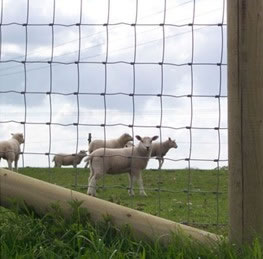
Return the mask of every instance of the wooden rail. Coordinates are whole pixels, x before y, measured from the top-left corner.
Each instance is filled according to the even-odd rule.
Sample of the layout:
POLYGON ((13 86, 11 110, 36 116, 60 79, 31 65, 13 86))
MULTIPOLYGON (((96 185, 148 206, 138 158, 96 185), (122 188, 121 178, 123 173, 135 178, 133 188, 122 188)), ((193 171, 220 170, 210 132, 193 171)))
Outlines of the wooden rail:
POLYGON ((221 238, 214 234, 168 220, 132 209, 93 197, 65 188, 39 180, 13 172, 4 169, 0 169, 0 205, 7 207, 11 206, 10 199, 22 199, 29 206, 33 207, 37 213, 44 215, 49 210, 52 203, 58 202, 65 216, 66 217, 70 216, 72 209, 68 202, 74 200, 83 201, 81 206, 86 208, 91 217, 94 222, 102 221, 105 215, 109 215, 116 226, 120 226, 128 224, 131 228, 135 237, 141 240, 150 240, 154 241, 158 239, 161 243, 166 244, 171 241, 172 233, 182 233, 204 244, 213 244, 221 238))

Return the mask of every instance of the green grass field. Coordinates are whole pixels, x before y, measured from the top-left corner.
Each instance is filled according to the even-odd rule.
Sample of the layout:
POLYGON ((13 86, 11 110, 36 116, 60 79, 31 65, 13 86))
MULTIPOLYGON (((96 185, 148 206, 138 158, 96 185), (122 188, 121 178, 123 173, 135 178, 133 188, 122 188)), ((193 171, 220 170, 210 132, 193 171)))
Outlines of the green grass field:
POLYGON ((161 246, 158 242, 151 243, 135 240, 132 236, 129 228, 118 229, 113 226, 109 220, 97 225, 92 224, 87 218, 81 216, 83 211, 76 206, 71 218, 68 221, 56 210, 47 214, 43 217, 37 217, 30 210, 26 210, 22 213, 15 210, 11 211, 0 207, 0 258, 6 259, 21 258, 33 259, 44 258, 49 259, 56 258, 109 259, 144 258, 157 259, 177 258, 184 259, 198 259, 196 258, 209 259, 215 258, 224 259, 245 259, 262 259, 262 241, 256 238, 251 246, 246 245, 241 247, 227 243, 227 241, 223 241, 212 247, 199 244, 181 235, 175 236, 171 243, 165 247, 161 246))
MULTIPOLYGON (((257 237, 251 246, 238 247, 224 241, 212 248, 201 245, 181 235, 175 236, 173 241, 168 247, 162 247, 158 242, 152 243, 147 243, 133 239, 128 227, 121 229, 115 228, 107 218, 100 224, 95 224, 81 214, 85 211, 74 205, 73 213, 69 220, 65 219, 58 209, 40 217, 34 214, 34 212, 25 208, 22 212, 15 207, 11 210, 0 207, 0 258, 7 258, 95 258, 103 259, 110 258, 149 258, 154 259, 183 258, 229 258, 234 259, 245 258, 249 259, 254 258, 259 259, 263 256, 262 241, 257 237)), ((148 197, 140 197, 137 190, 135 197, 129 197, 127 191, 128 175, 108 176, 99 182, 97 197, 127 206, 179 222, 187 222, 192 225, 220 234, 227 234, 227 172, 214 170, 190 170, 160 171, 147 171, 143 172, 143 177, 148 197)), ((87 188, 73 187, 77 173, 79 185, 87 185, 88 171, 81 169, 55 169, 25 168, 20 170, 20 173, 63 186, 72 188, 85 193, 87 188)))
MULTIPOLYGON (((168 170, 158 171, 144 170, 143 177, 145 190, 148 196, 144 197, 139 195, 138 189, 135 189, 135 197, 130 197, 127 192, 128 180, 127 174, 117 175, 107 175, 102 179, 98 183, 97 197, 106 200, 122 205, 126 206, 171 220, 188 224, 194 226, 216 233, 225 235, 227 232, 227 181, 228 173, 224 170, 168 170)), ((88 181, 89 174, 89 170, 85 169, 60 168, 25 168, 20 170, 20 173, 39 179, 86 193, 88 181), (77 178, 78 186, 74 187, 76 174, 77 178)))

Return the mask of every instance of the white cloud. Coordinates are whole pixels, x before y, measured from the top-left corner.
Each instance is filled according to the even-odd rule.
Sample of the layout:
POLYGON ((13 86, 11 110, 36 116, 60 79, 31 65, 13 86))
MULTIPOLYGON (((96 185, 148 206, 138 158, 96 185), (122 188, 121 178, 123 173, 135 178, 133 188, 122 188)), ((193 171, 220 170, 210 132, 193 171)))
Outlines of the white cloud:
MULTIPOLYGON (((44 64, 26 65, 26 72, 21 64, 1 64, 0 77, 2 89, 44 93, 26 94, 26 121, 32 123, 25 126, 26 137, 25 152, 38 153, 75 152, 76 148, 87 149, 87 136, 90 131, 94 138, 104 138, 104 128, 100 126, 105 121, 104 100, 103 96, 85 94, 77 96, 67 94, 79 91, 83 93, 101 93, 105 91, 116 95, 106 96, 106 123, 114 125, 106 128, 106 136, 110 138, 116 137, 126 131, 130 133, 145 135, 161 134, 164 140, 169 136, 178 140, 178 149, 170 151, 167 157, 175 161, 166 161, 164 167, 169 168, 187 167, 188 163, 185 159, 189 157, 196 159, 216 159, 218 155, 218 135, 216 130, 187 129, 191 122, 193 127, 217 127, 221 112, 221 127, 227 127, 226 102, 222 100, 220 111, 217 98, 193 98, 191 112, 191 98, 186 96, 192 93, 198 95, 215 95, 219 93, 219 71, 216 66, 204 67, 193 66, 193 79, 189 64, 192 58, 192 27, 188 25, 193 19, 193 1, 167 1, 165 23, 174 25, 158 26, 163 22, 164 1, 155 0, 138 1, 138 17, 135 36, 134 26, 128 25, 135 22, 136 11, 135 7, 136 1, 111 0, 109 23, 122 23, 108 26, 108 39, 107 35, 107 27, 102 25, 107 22, 108 12, 108 0, 83 1, 82 23, 87 23, 81 26, 81 60, 95 62, 88 64, 80 64, 79 71, 76 64, 65 65, 61 64, 44 64), (165 36, 164 61, 173 63, 162 67, 156 63, 163 61, 163 31, 165 36), (136 53, 136 62, 153 62, 153 64, 130 65, 136 53), (108 43, 108 60, 117 64, 101 64, 106 58, 106 43, 108 43), (135 85, 135 94, 139 94, 143 96, 135 96, 133 104, 132 97, 117 93, 131 94, 135 85), (135 124, 140 127, 128 128, 133 121, 133 105, 135 105, 135 124), (162 97, 162 113, 160 107, 160 98, 156 96, 162 92, 170 97, 162 97), (83 126, 76 127, 67 125, 79 121, 83 126), (51 117, 54 126, 38 124, 49 122, 51 117), (46 92, 51 91, 58 93, 51 95, 51 102, 46 92), (161 114, 163 129, 155 128, 160 124, 161 114), (50 104, 53 108, 50 115, 50 104), (136 35, 136 50, 134 45, 136 35)), ((194 26, 194 62, 219 62, 221 52, 221 28, 217 26, 202 27, 194 26)), ((54 26, 54 61, 75 62, 78 57, 80 35, 78 26, 54 26)), ((45 61, 50 59, 52 32, 50 25, 38 30, 28 27, 28 60, 45 61)), ((3 33, 2 58, 9 59, 25 53, 25 27, 18 26, 5 26, 3 33)), ((0 94, 0 121, 14 120, 20 122, 25 119, 25 109, 23 95, 17 94, 10 95, 0 94)), ((223 1, 201 0, 196 2, 195 23, 221 23, 223 1)), ((75 24, 80 21, 80 1, 58 0, 56 4, 55 22, 66 25, 75 24)), ((29 23, 51 23, 53 18, 53 0, 35 1, 30 6, 29 23)), ((26 1, 21 0, 4 1, 4 22, 26 22, 26 1)), ((17 123, 0 123, 1 139, 9 138, 9 132, 24 131, 24 125, 17 123)), ((36 166, 49 166, 47 156, 33 155, 25 155, 25 165, 36 166)), ((217 167, 216 162, 191 161, 191 166, 206 167, 217 167)), ((220 131, 222 143, 221 158, 225 159, 227 154, 225 133, 220 131)), ((225 69, 222 76, 222 92, 226 93, 225 69)), ((157 161, 151 160, 148 167, 157 167, 157 161)), ((224 31, 224 41, 226 36, 224 31)))

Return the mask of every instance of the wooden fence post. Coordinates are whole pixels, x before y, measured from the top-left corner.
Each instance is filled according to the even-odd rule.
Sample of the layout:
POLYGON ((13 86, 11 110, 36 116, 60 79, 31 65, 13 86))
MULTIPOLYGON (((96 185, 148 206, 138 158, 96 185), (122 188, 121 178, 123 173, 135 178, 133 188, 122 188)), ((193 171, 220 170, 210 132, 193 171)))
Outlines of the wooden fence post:
POLYGON ((263 237, 263 0, 228 0, 228 66, 228 115, 229 137, 229 196, 230 230, 229 235, 230 241, 240 244, 246 243, 250 243, 255 235, 263 237))

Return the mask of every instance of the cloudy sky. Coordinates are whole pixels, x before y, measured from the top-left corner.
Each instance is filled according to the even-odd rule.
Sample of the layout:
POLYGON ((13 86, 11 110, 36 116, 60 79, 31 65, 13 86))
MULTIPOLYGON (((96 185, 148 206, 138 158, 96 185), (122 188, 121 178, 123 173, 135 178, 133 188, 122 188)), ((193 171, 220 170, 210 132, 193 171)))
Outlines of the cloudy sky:
MULTIPOLYGON (((163 141, 170 137, 178 142, 178 149, 169 152, 163 168, 186 168, 189 164, 185 159, 190 158, 190 167, 213 168, 219 165, 212 160, 220 158, 220 166, 226 165, 227 153, 226 44, 226 26, 217 26, 226 23, 225 0, 81 0, 2 0, 1 16, 0 81, 0 140, 8 139, 11 132, 25 132, 26 141, 22 149, 25 153, 19 165, 45 167, 51 165, 46 154, 60 152, 73 153, 79 150, 88 148, 87 136, 90 132, 93 138, 115 138, 125 132, 135 135, 159 135, 163 141), (101 125, 106 123, 105 131, 101 125), (127 125, 134 125, 133 129, 127 125)), ((149 168, 156 168, 158 163, 154 159, 149 162, 149 168)), ((6 166, 6 162, 2 161, 0 166, 6 166)))

